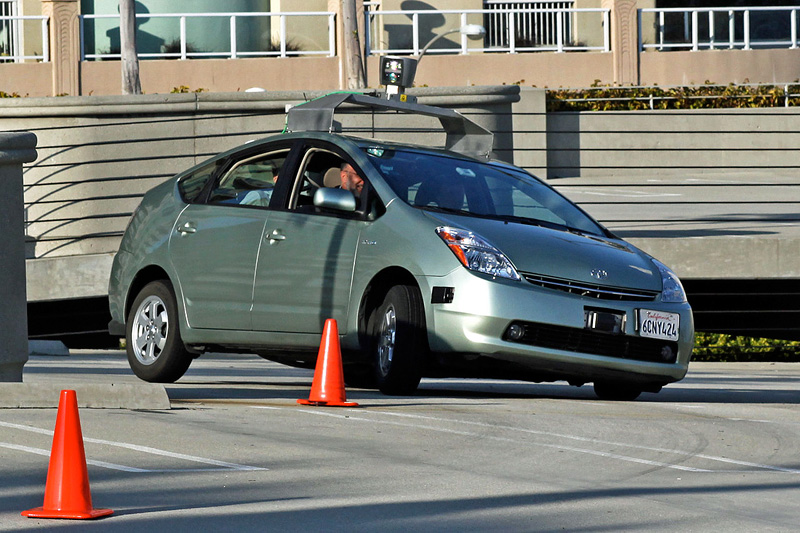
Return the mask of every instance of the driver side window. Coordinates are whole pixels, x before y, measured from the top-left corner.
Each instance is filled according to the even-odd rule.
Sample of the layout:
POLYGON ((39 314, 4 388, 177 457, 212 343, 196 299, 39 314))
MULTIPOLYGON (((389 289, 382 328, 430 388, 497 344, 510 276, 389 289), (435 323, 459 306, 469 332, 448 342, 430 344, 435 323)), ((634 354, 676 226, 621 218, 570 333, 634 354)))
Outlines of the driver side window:
POLYGON ((291 196, 290 208, 303 211, 313 210, 313 201, 314 193, 319 189, 325 187, 335 188, 341 186, 340 171, 344 161, 341 157, 330 151, 319 149, 310 149, 305 155, 301 167, 301 172, 291 196))

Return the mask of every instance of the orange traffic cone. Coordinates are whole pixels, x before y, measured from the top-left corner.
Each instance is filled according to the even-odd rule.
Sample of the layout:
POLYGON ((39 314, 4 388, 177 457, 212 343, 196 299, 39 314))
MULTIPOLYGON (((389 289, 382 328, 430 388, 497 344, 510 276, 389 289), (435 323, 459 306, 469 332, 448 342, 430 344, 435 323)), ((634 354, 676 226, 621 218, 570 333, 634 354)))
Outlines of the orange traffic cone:
POLYGON ((298 399, 297 403, 304 405, 310 405, 346 407, 359 406, 354 402, 347 402, 346 399, 342 363, 337 324, 334 319, 327 319, 325 323, 309 399, 307 400, 298 399))
POLYGON ((91 499, 88 475, 75 390, 62 390, 58 410, 45 490, 44 506, 21 512, 24 517, 39 518, 90 519, 109 515, 114 512, 110 509, 93 509, 91 499))

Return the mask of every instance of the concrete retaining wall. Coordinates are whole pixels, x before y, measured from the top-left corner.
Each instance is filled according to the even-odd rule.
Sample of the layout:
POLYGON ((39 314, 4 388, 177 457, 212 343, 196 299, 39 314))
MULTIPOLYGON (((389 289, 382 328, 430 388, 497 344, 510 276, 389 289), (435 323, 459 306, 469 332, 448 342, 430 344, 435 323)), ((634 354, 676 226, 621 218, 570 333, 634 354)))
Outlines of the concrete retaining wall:
POLYGON ((800 108, 673 110, 622 112, 562 112, 550 114, 547 123, 548 177, 674 175, 749 173, 800 176, 800 152, 796 149, 800 141, 800 108))

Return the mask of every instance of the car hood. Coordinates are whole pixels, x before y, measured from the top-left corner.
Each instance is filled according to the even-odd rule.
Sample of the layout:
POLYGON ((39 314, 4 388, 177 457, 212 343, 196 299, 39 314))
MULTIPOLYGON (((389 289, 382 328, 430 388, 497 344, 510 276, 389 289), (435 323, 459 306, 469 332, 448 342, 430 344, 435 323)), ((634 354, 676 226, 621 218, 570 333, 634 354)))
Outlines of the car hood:
POLYGON ((584 235, 531 225, 455 215, 426 212, 429 217, 439 224, 465 229, 478 234, 496 247, 508 257, 518 271, 599 285, 657 291, 661 290, 661 277, 656 267, 646 254, 624 241, 591 235, 584 235))

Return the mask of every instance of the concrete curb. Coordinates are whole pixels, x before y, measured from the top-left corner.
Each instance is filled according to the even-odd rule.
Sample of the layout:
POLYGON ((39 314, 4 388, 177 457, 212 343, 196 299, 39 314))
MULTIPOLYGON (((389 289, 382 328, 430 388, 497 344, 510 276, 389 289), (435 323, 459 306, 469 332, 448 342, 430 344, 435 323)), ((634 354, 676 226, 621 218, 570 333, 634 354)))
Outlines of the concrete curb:
POLYGON ((28 343, 30 356, 46 355, 47 356, 69 356, 69 350, 64 343, 60 341, 40 340, 29 340, 28 343))
POLYGON ((79 384, 66 387, 58 384, 40 383, 0 383, 0 408, 57 408, 61 390, 76 390, 79 408, 135 409, 158 410, 168 410, 172 408, 164 385, 147 383, 127 384, 79 384))

